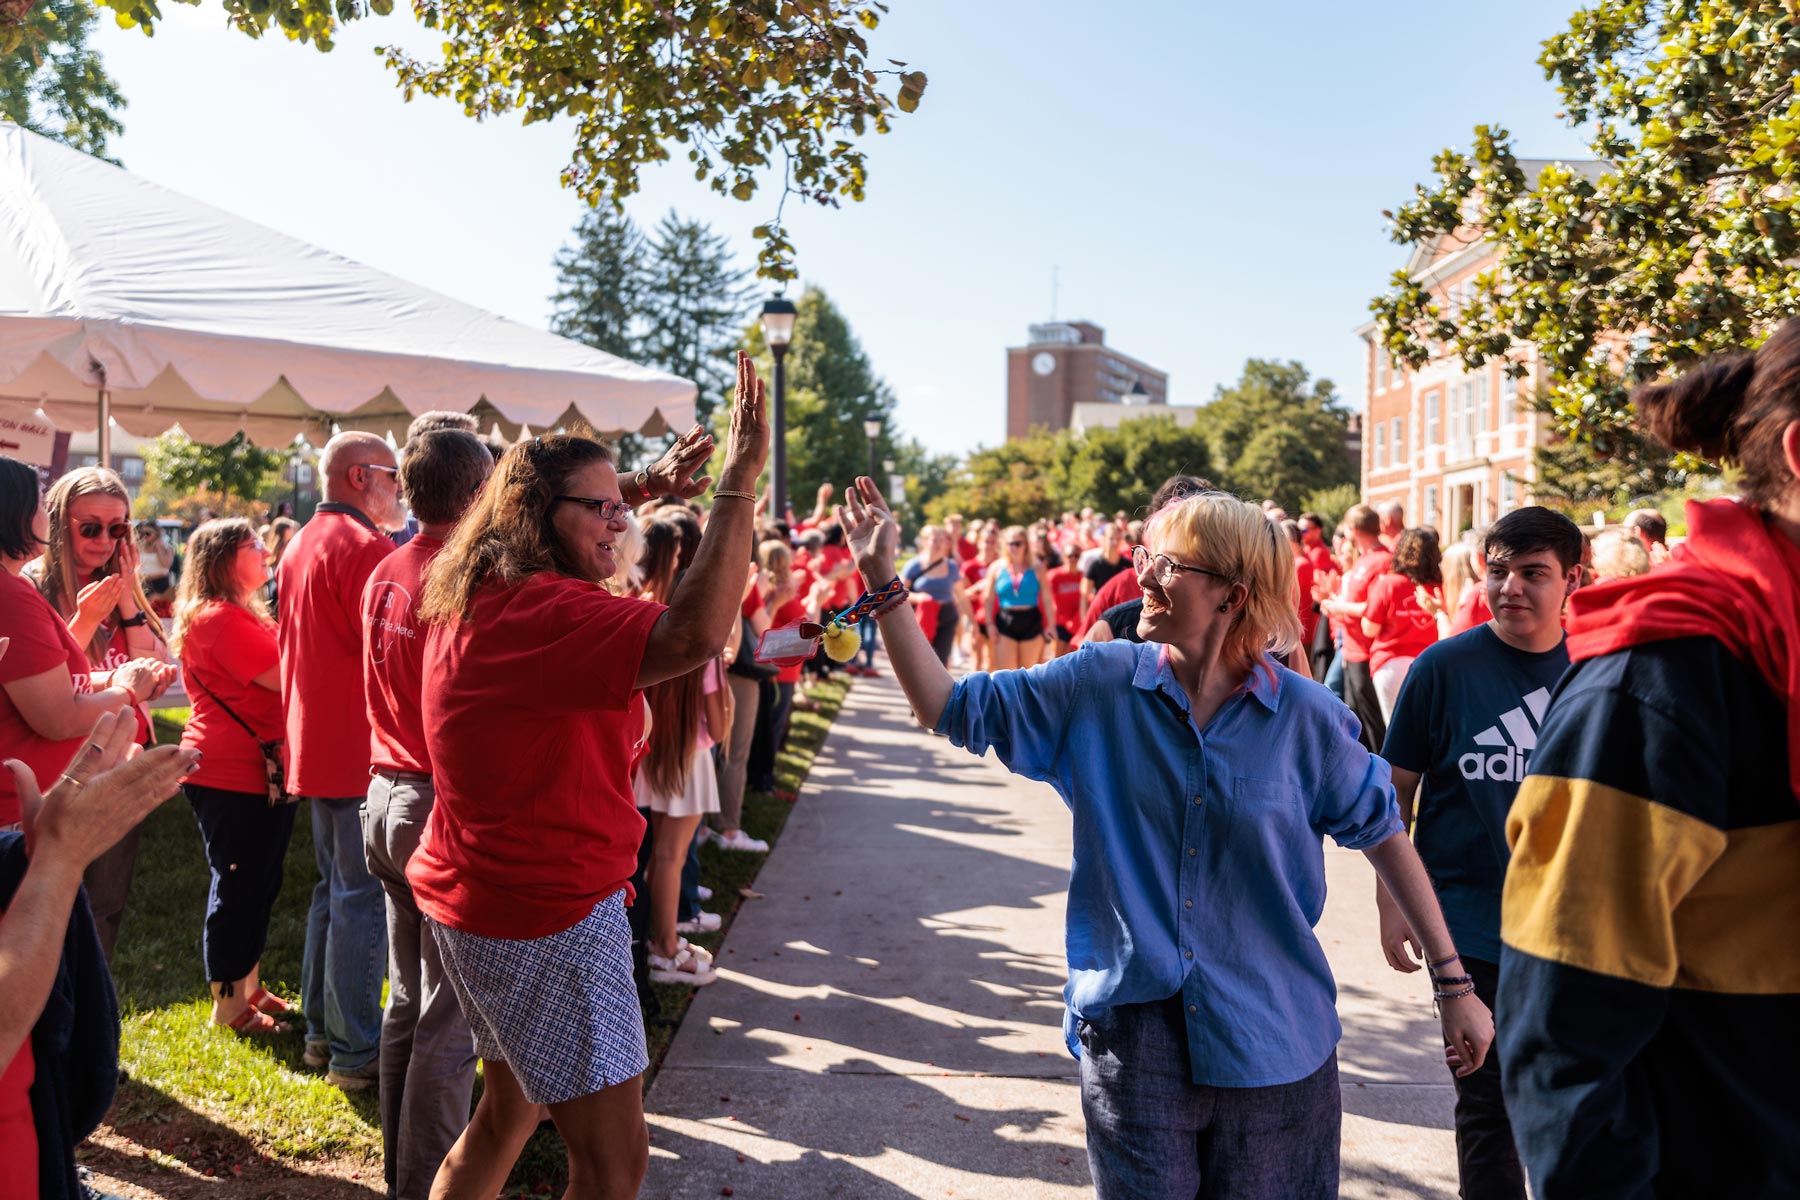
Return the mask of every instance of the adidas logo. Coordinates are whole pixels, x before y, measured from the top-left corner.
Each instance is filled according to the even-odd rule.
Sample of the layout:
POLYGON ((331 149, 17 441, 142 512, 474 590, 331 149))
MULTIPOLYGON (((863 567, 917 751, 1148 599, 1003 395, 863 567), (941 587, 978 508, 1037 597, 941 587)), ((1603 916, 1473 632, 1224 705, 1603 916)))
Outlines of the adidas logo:
POLYGON ((1500 717, 1497 725, 1491 726, 1474 736, 1477 747, 1496 747, 1496 751, 1477 750, 1462 755, 1457 762, 1463 778, 1473 781, 1485 778, 1501 782, 1521 782, 1528 772, 1529 753, 1536 747, 1536 727, 1541 724, 1549 701, 1549 690, 1540 688, 1523 697, 1523 707, 1510 710, 1500 717))

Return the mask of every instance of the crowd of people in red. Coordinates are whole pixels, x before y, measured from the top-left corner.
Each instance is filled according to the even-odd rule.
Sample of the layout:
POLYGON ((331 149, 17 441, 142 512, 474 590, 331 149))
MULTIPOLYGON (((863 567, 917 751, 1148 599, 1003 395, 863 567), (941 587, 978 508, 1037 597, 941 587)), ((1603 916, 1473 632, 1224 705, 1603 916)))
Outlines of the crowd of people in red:
POLYGON ((1800 1177, 1784 1030, 1800 992, 1792 930, 1800 624, 1800 322, 1764 345, 1638 393, 1650 429, 1668 445, 1742 464, 1744 498, 1691 505, 1681 547, 1649 509, 1594 539, 1549 509, 1526 506, 1449 542, 1392 504, 1352 507, 1338 523, 1241 502, 1188 475, 1166 480, 1137 514, 1081 512, 1022 526, 950 515, 897 564, 898 528, 867 479, 834 511, 828 485, 806 520, 774 521, 754 490, 770 446, 763 385, 742 355, 720 479, 700 476, 715 444, 696 426, 647 469, 621 476, 607 446, 577 434, 528 438, 496 457, 463 414, 427 414, 409 430, 403 458, 381 437, 340 433, 320 458, 325 500, 298 534, 212 519, 195 530, 170 598, 171 562, 132 528, 124 485, 107 470, 72 471, 45 490, 35 467, 0 458, 0 1159, 18 1195, 85 1196, 72 1153, 112 1102, 120 1030, 108 963, 128 906, 139 820, 181 784, 211 868, 200 952, 217 1026, 250 1039, 305 1028, 304 1062, 345 1090, 377 1086, 390 1196, 494 1196, 531 1131, 552 1119, 569 1149, 569 1196, 634 1196, 646 1166, 644 983, 712 983, 710 955, 683 935, 719 927, 691 873, 697 842, 762 852, 741 825, 745 789, 769 789, 802 672, 833 665, 761 662, 755 648, 770 629, 831 620, 867 591, 897 595, 866 618, 858 674, 874 674, 878 630, 918 717, 957 744, 1053 783, 1103 845, 1071 883, 1070 1049, 1082 1060, 1092 1168, 1102 1198, 1158 1194, 1210 1171, 1244 1195, 1336 1194, 1336 1020, 1316 938, 1324 835, 1370 855, 1383 952, 1396 971, 1430 971, 1457 1093, 1458 1158, 1465 1196, 1538 1196, 1787 1195, 1800 1177), (262 960, 300 800, 317 860, 297 1000, 264 987, 262 960), (179 676, 193 704, 180 745, 155 747, 147 709, 179 676), (1141 1150, 1156 1113, 1179 1113, 1170 1158, 1147 1165, 1141 1150), (1209 884, 1242 926, 1193 925, 1209 884), (1131 777, 1112 756, 1135 738, 1155 751, 1131 777), (1261 1133, 1272 1112, 1306 1135, 1261 1133), (1192 839, 1224 818, 1204 861, 1192 839), (1695 1106, 1729 1114, 1729 1136, 1695 1106))

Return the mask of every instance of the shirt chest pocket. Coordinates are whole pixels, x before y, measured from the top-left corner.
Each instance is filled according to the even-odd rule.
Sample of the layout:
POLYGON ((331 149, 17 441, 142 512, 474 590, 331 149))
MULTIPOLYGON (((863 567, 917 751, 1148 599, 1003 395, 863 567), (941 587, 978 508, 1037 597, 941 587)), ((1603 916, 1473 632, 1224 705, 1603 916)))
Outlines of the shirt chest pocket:
POLYGON ((1235 824, 1286 833, 1308 825, 1308 805, 1299 788, 1292 782, 1237 776, 1233 781, 1227 816, 1235 824))

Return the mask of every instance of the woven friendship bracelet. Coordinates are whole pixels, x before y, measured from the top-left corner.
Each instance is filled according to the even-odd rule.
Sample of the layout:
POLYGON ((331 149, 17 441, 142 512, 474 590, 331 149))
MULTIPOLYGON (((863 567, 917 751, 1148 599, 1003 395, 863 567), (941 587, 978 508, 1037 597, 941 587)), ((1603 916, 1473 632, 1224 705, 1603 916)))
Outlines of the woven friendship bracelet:
POLYGON ((834 618, 832 623, 843 626, 858 622, 889 603, 897 596, 902 597, 906 594, 906 585, 897 577, 878 590, 863 593, 853 605, 834 618))

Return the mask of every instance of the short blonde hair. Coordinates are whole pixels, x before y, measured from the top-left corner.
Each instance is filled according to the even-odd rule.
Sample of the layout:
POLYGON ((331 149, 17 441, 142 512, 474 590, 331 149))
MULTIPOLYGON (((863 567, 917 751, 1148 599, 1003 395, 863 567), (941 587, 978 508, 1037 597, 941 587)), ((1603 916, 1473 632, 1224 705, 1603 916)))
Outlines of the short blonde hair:
POLYGON ((1252 663, 1265 651, 1283 660, 1302 640, 1297 608, 1298 581, 1293 550, 1279 526, 1268 520, 1261 508, 1223 493, 1211 492, 1188 496, 1158 511, 1148 521, 1145 532, 1148 540, 1162 539, 1163 550, 1178 561, 1217 573, 1226 582, 1244 585, 1247 594, 1222 647, 1227 655, 1252 663))
POLYGON ((1647 574, 1652 566, 1648 552, 1636 536, 1609 531, 1594 537, 1592 544, 1592 567, 1597 580, 1629 578, 1647 574))

